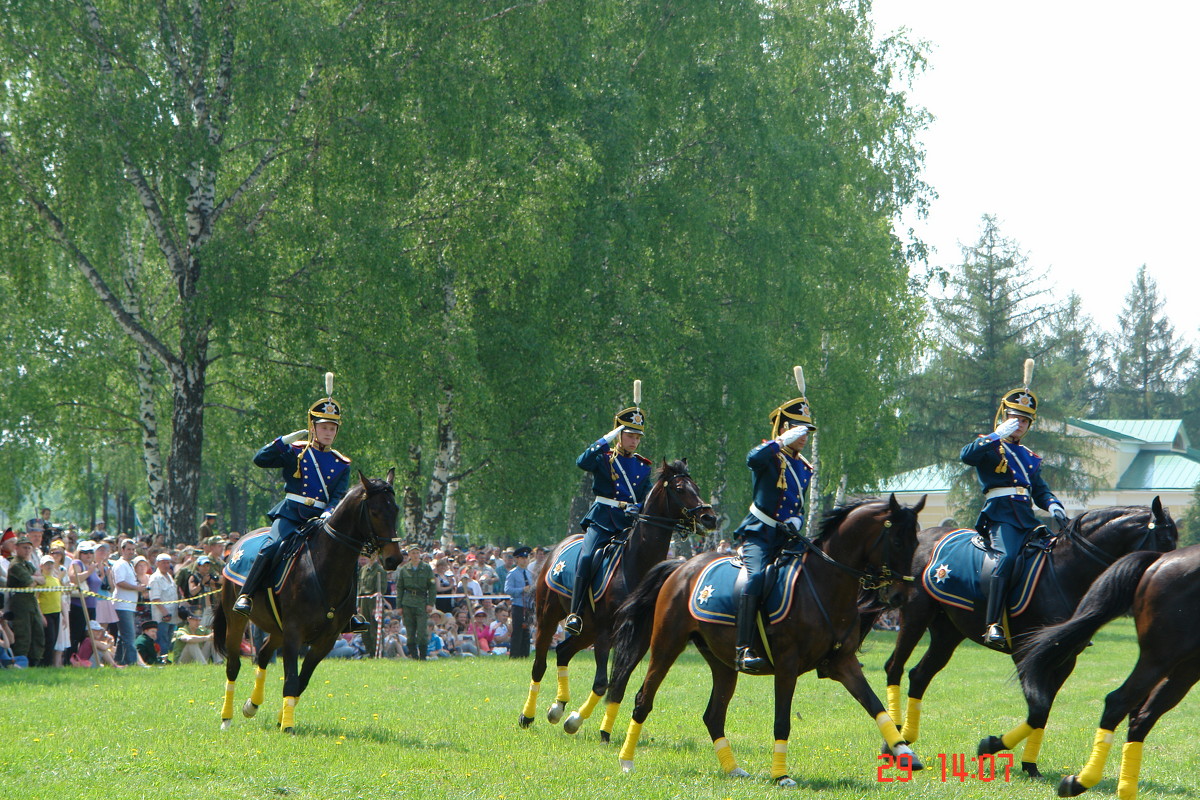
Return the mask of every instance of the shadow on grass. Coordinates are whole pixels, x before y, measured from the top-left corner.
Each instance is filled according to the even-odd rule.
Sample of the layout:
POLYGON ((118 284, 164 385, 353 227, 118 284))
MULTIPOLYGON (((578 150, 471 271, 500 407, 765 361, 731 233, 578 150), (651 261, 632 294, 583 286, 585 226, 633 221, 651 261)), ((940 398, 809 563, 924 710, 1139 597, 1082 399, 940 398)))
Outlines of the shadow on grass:
POLYGON ((460 742, 446 741, 429 742, 412 735, 406 735, 380 726, 354 727, 305 722, 298 725, 296 736, 301 737, 320 737, 332 739, 344 738, 349 741, 372 742, 380 744, 397 745, 417 750, 426 750, 465 753, 470 752, 469 748, 460 742))

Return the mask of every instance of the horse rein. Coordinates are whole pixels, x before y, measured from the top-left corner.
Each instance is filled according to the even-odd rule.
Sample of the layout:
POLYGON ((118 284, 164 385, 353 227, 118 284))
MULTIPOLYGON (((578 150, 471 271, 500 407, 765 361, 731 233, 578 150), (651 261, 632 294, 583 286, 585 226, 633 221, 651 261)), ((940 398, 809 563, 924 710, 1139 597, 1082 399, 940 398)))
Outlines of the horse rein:
MULTIPOLYGON (((1065 533, 1059 534, 1075 545, 1081 552, 1106 568, 1114 563, 1117 559, 1079 534, 1076 526, 1068 525, 1065 533)), ((1158 524, 1151 511, 1151 518, 1142 536, 1129 552, 1145 549, 1147 544, 1153 539, 1153 544, 1158 545, 1158 524)))
MULTIPOLYGON (((860 570, 841 563, 815 545, 813 541, 797 531, 792 534, 792 541, 797 549, 789 549, 790 545, 785 545, 782 552, 798 554, 809 552, 813 553, 830 565, 857 578, 863 591, 878 591, 895 582, 916 582, 914 576, 893 572, 887 563, 891 548, 891 541, 889 537, 884 543, 883 566, 878 573, 866 570, 860 570)), ((883 521, 881 532, 869 549, 875 549, 894 523, 890 518, 883 521)))
POLYGON ((370 557, 382 547, 392 543, 400 543, 403 539, 392 537, 382 537, 378 536, 370 519, 367 504, 369 493, 365 491, 365 495, 359 505, 358 514, 360 523, 365 525, 371 533, 371 538, 366 541, 361 541, 340 533, 329 524, 329 518, 322 523, 323 528, 333 541, 354 550, 358 553, 370 557))
MULTIPOLYGON (((638 521, 647 523, 663 529, 669 529, 685 537, 689 535, 699 535, 698 524, 698 515, 705 510, 711 510, 711 505, 703 503, 694 507, 686 507, 680 500, 678 491, 671 485, 671 481, 662 483, 668 496, 681 510, 684 515, 683 519, 644 514, 639 512, 636 517, 638 521)), ((692 480, 686 475, 674 476, 681 480, 692 480)))

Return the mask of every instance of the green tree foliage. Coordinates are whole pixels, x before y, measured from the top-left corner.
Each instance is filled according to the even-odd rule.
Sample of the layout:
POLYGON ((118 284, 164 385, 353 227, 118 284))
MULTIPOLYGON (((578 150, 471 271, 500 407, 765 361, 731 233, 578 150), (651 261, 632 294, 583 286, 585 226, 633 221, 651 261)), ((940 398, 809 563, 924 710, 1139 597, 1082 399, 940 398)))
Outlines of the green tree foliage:
MULTIPOLYGON (((162 467, 180 500, 167 524, 185 527, 203 501, 267 508, 276 478, 246 466, 255 447, 298 426, 330 368, 347 417, 337 445, 370 475, 397 464, 427 539, 447 517, 492 539, 546 541, 567 531, 569 502, 580 486, 574 456, 603 432, 640 377, 651 424, 645 449, 656 457, 688 456, 702 487, 729 486, 722 500, 739 519, 749 495, 743 455, 766 434, 768 411, 792 395, 790 365, 804 363, 819 424, 825 486, 858 485, 892 468, 900 430, 898 381, 912 370, 922 312, 908 285, 909 262, 890 226, 901 209, 924 206, 917 135, 927 120, 895 87, 922 64, 920 54, 900 39, 875 44, 864 6, 821 2, 666 5, 633 3, 462 4, 439 0, 349 6, 333 2, 246 5, 202 1, 192 4, 12 4, 0 59, 10 91, 0 99, 7 175, 0 214, 6 250, 28 244, 3 272, 18 283, 47 263, 73 292, 74 314, 104 320, 110 363, 92 364, 98 380, 124 369, 119 406, 138 408, 146 393, 134 379, 147 353, 154 359, 154 401, 171 454, 162 467), (146 257, 130 298, 96 289, 127 273, 129 240, 142 241, 146 257)), ((60 422, 46 422, 30 435, 60 436, 60 422)))
POLYGON ((1044 473, 1051 488, 1060 493, 1086 494, 1091 480, 1082 462, 1083 446, 1065 434, 1064 419, 1081 414, 1087 393, 1086 379, 1070 374, 1064 355, 1084 342, 1087 322, 1079 317, 1077 301, 1061 307, 1049 301, 1049 291, 1016 243, 1002 234, 994 217, 984 216, 979 241, 963 250, 963 262, 948 274, 946 296, 934 300, 933 356, 909 387, 906 420, 912 435, 905 438, 902 457, 912 468, 941 463, 959 466, 950 501, 957 516, 968 520, 983 506, 974 471, 958 463, 961 448, 979 435, 990 432, 1002 395, 1021 384, 1025 358, 1035 358, 1035 369, 1031 389, 1039 396, 1038 419, 1025 442, 1046 457, 1044 473))
POLYGON ((1164 302, 1159 296, 1156 282, 1148 276, 1144 264, 1139 269, 1127 296, 1120 320, 1120 329, 1113 340, 1102 413, 1111 418, 1158 419, 1178 417, 1182 412, 1185 381, 1197 369, 1192 348, 1186 345, 1163 310, 1164 302))

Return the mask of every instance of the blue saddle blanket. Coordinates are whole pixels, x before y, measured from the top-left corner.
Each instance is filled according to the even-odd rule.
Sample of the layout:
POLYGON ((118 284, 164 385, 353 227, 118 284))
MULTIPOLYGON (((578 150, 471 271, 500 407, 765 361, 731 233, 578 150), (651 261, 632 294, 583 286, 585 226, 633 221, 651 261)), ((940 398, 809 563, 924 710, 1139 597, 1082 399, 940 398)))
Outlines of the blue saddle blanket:
MULTIPOLYGON (((240 586, 244 585, 250 569, 262 546, 266 540, 269 529, 263 530, 239 539, 223 571, 223 577, 240 586)), ((298 555, 303 550, 302 546, 289 548, 292 552, 275 566, 270 575, 269 584, 275 592, 279 592, 298 555)), ((280 547, 286 547, 286 542, 280 547)))
MULTIPOLYGON (((559 552, 555 561, 546 572, 545 582, 551 590, 570 599, 573 592, 578 560, 583 538, 583 534, 575 534, 568 538, 559 552)), ((592 602, 603 596, 621 563, 625 547, 623 542, 614 547, 605 547, 600 549, 593 558, 593 575, 591 583, 592 602)))
MULTIPOLYGON (((935 599, 950 606, 973 611, 977 604, 987 602, 980 583, 985 553, 975 530, 961 529, 949 533, 937 543, 921 576, 924 589, 935 599)), ((1028 549, 1022 563, 1011 579, 1007 602, 1009 615, 1014 617, 1027 610, 1047 560, 1047 552, 1037 548, 1030 556, 1028 549)))
MULTIPOLYGON (((736 582, 741 571, 741 561, 731 556, 724 556, 713 561, 702 570, 689 597, 689 611, 694 618, 700 621, 726 625, 736 624, 737 611, 736 582)), ((800 558, 790 558, 783 563, 772 586, 768 588, 762 610, 767 615, 767 624, 777 624, 790 613, 795 597, 797 580, 804 561, 800 558)))

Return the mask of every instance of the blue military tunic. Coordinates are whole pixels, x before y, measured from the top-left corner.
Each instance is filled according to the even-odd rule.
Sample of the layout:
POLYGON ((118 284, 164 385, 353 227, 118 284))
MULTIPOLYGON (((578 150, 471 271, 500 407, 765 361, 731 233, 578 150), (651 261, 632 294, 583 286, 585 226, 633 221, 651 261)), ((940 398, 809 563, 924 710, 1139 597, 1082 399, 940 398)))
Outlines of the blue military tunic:
POLYGON ((593 474, 593 489, 597 498, 581 522, 583 528, 598 527, 611 535, 623 530, 631 523, 623 508, 604 503, 601 498, 627 503, 643 504, 649 491, 652 461, 638 454, 618 455, 612 451, 606 439, 600 438, 577 458, 577 466, 593 474))
POLYGON ((334 450, 319 450, 313 447, 307 447, 304 441, 285 444, 280 437, 260 449, 254 458, 254 464, 264 468, 280 468, 288 496, 269 511, 267 516, 273 521, 270 544, 293 533, 301 523, 326 511, 332 511, 348 491, 350 459, 334 450), (298 500, 294 496, 314 500, 312 504, 298 500), (300 475, 296 477, 298 462, 300 475))
MULTIPOLYGON (((809 485, 814 471, 811 464, 801 455, 792 456, 784 453, 781 445, 776 440, 767 440, 750 451, 747 457, 747 464, 753 474, 753 506, 765 516, 776 522, 790 522, 798 529, 802 528, 804 516, 803 496, 809 485), (784 486, 780 487, 781 472, 784 486)), ((773 533, 776 529, 751 509, 734 535, 740 537, 752 533, 773 533)))
POLYGON ((801 455, 790 456, 776 440, 767 440, 750 451, 746 461, 753 474, 753 505, 734 535, 742 540, 742 559, 745 578, 743 594, 756 595, 761 593, 762 573, 768 563, 775 558, 784 541, 784 533, 779 527, 780 523, 788 522, 798 529, 802 528, 804 517, 803 494, 807 490, 814 472, 812 465, 801 455))
POLYGON ((1016 555, 1029 535, 1039 524, 1031 508, 1034 503, 1044 509, 1061 504, 1048 487, 1040 473, 1042 458, 1025 446, 1003 441, 993 433, 981 437, 963 447, 960 456, 962 462, 975 467, 984 494, 996 493, 986 498, 975 527, 989 538, 991 548, 999 554, 993 575, 1007 580, 1014 562, 1009 556, 1016 555))

